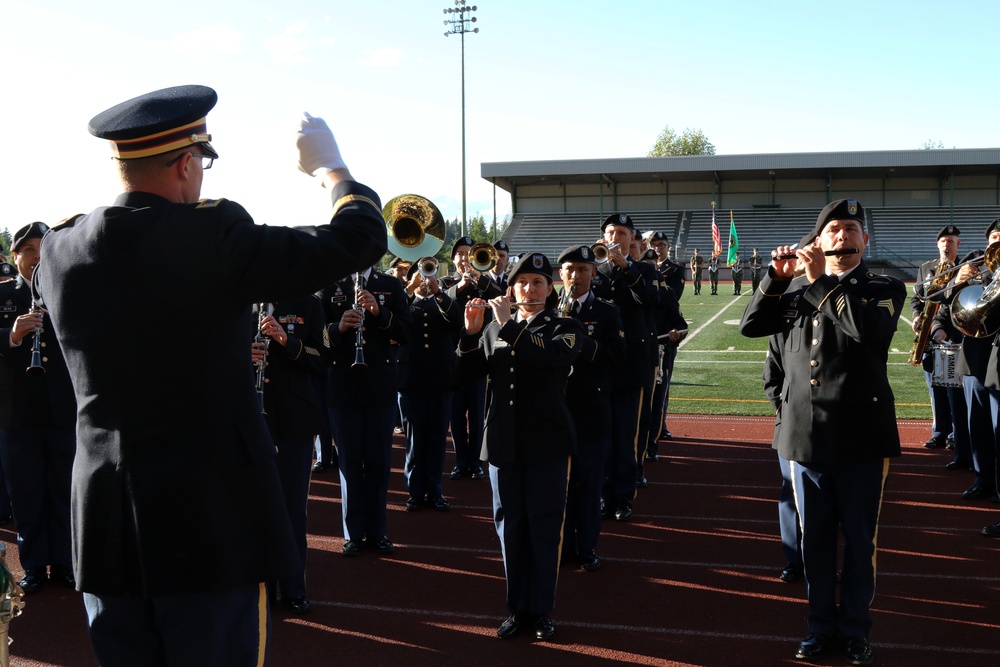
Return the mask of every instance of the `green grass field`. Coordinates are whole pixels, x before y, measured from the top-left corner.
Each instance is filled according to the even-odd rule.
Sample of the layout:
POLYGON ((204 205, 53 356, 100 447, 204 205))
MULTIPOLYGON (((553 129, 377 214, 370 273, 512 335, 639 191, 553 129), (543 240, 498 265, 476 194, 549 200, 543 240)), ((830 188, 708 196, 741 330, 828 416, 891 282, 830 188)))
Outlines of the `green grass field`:
MULTIPOLYGON (((678 352, 670 392, 670 412, 691 414, 752 415, 771 415, 771 409, 762 392, 762 373, 767 343, 767 338, 752 339, 741 336, 738 330, 738 323, 749 300, 749 285, 745 283, 742 296, 733 296, 731 284, 720 283, 718 296, 711 296, 706 279, 701 295, 695 296, 690 283, 686 285, 681 302, 682 311, 689 324, 689 335, 678 352)), ((931 419, 930 404, 923 371, 910 365, 907 360, 914 336, 909 317, 909 306, 907 301, 890 349, 888 368, 889 379, 894 392, 898 417, 906 419, 931 419)))

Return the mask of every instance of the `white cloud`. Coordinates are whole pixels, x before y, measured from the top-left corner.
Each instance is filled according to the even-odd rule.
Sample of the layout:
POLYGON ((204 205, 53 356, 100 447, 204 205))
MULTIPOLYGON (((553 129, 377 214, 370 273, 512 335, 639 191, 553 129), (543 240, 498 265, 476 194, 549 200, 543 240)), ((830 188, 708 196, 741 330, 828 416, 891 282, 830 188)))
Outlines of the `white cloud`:
POLYGON ((296 63, 305 63, 309 60, 304 54, 312 43, 308 38, 300 37, 307 29, 307 23, 303 21, 286 27, 283 34, 274 37, 266 42, 265 48, 276 62, 285 64, 296 63))
POLYGON ((187 54, 195 52, 210 52, 234 55, 243 53, 243 35, 233 27, 223 24, 216 24, 200 27, 179 35, 173 39, 171 46, 175 51, 187 54))
POLYGON ((382 49, 365 49, 365 58, 360 61, 360 65, 376 68, 385 68, 398 66, 405 59, 405 54, 401 49, 391 48, 386 48, 382 49))

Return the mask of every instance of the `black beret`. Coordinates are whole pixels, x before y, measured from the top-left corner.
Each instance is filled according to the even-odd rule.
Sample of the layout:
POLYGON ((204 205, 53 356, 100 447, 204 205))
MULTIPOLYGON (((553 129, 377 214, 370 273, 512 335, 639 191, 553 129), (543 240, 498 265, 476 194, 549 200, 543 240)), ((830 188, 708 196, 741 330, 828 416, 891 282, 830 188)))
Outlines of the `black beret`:
POLYGON ((468 236, 462 236, 456 240, 453 246, 451 254, 452 258, 454 258, 456 253, 459 248, 465 246, 472 247, 476 243, 472 237, 468 236))
POLYGON ((657 260, 658 256, 655 250, 651 249, 647 249, 640 258, 640 260, 657 260))
POLYGON ((595 263, 594 253, 592 249, 589 245, 581 244, 568 247, 560 254, 557 261, 559 265, 572 262, 585 263, 595 263))
POLYGON ((494 248, 499 251, 504 251, 509 253, 509 246, 504 240, 499 240, 494 244, 494 248))
POLYGON ((4 283, 8 280, 13 278, 17 274, 17 270, 11 264, 7 263, 0 263, 0 278, 4 283))
POLYGON ((816 225, 811 232, 804 237, 800 243, 800 248, 809 245, 821 234, 826 224, 833 220, 854 220, 860 222, 863 231, 865 227, 865 216, 863 206, 855 199, 841 199, 832 202, 822 209, 817 219, 816 225))
POLYGON ((985 237, 988 239, 992 231, 996 229, 1000 229, 1000 217, 992 221, 986 230, 985 237))
POLYGON ((48 230, 48 226, 42 222, 33 222, 21 228, 14 234, 11 246, 11 251, 17 252, 24 241, 35 238, 41 239, 48 230))
POLYGON ((936 238, 938 241, 944 236, 960 236, 960 230, 953 225, 948 225, 940 230, 936 238))
POLYGON ((669 243, 669 237, 667 233, 659 231, 655 231, 657 232, 653 232, 649 239, 650 243, 657 241, 664 241, 669 243))
POLYGON ((607 217, 602 224, 601 228, 602 232, 607 226, 612 225, 624 226, 630 229, 634 233, 637 231, 632 220, 627 214, 621 213, 616 213, 607 217))
POLYGON ((511 271, 507 281, 509 285, 514 285, 516 281, 516 277, 522 273, 535 273, 543 275, 551 282, 552 278, 553 270, 549 260, 543 253, 527 253, 520 258, 511 271))
POLYGON ((109 140, 115 157, 121 159, 140 158, 169 152, 180 148, 200 143, 211 157, 219 157, 209 143, 211 135, 207 133, 206 115, 215 105, 218 99, 215 91, 209 87, 197 85, 185 85, 157 90, 126 101, 102 112, 91 119, 88 128, 92 135, 109 140))
POLYGON ((394 268, 401 264, 405 264, 409 265, 411 261, 399 257, 395 257, 390 261, 389 266, 390 268, 394 268))

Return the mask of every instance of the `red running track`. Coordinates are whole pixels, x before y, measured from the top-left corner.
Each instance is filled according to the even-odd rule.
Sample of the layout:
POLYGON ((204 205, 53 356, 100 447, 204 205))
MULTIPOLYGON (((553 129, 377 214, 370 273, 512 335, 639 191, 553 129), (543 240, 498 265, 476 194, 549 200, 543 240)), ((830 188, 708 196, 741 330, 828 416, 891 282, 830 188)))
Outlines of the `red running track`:
MULTIPOLYGON (((405 513, 401 437, 395 440, 389 525, 397 554, 384 558, 367 551, 352 559, 342 558, 338 477, 331 472, 314 476, 311 490, 309 580, 313 612, 300 618, 276 609, 271 665, 278 667, 325 665, 547 665, 793 665, 795 647, 806 631, 803 584, 782 584, 776 576, 783 564, 778 537, 775 501, 780 478, 770 439, 770 419, 671 415, 668 422, 675 439, 660 446, 665 459, 645 466, 650 487, 639 491, 632 522, 606 522, 598 551, 605 565, 594 573, 565 567, 560 575, 553 642, 536 642, 523 635, 503 642, 493 634, 504 617, 504 579, 498 541, 491 521, 489 480, 445 481, 452 511, 405 513)), ((960 493, 972 483, 972 473, 945 471, 950 452, 923 449, 928 422, 899 422, 905 453, 891 465, 880 527, 873 639, 878 665, 996 665, 1000 659, 1000 541, 980 536, 980 527, 1000 519, 1000 504, 963 501, 960 493)), ((12 666, 96 666, 88 641, 80 594, 51 586, 29 598, 23 615, 11 622, 12 666)), ((0 528, 16 576, 18 572, 13 531, 0 528)), ((845 664, 838 655, 823 664, 845 664)))

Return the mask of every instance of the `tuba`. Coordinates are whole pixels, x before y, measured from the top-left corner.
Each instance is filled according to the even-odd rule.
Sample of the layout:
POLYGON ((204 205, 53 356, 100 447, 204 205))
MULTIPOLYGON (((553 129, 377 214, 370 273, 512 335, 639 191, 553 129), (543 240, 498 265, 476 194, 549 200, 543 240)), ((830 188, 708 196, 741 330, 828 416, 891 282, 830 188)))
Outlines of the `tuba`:
POLYGON ((993 275, 993 279, 986 288, 981 284, 967 284, 958 288, 951 305, 951 317, 953 325, 966 335, 978 338, 988 337, 1000 330, 1000 315, 996 311, 997 304, 1000 299, 1000 276, 996 273, 1000 265, 1000 242, 988 245, 982 260, 993 275))
POLYGON ((443 246, 446 230, 444 218, 440 211, 430 200, 416 194, 403 194, 392 199, 383 207, 382 214, 387 226, 387 243, 388 251, 400 258, 411 261, 424 257, 433 256, 443 246))

